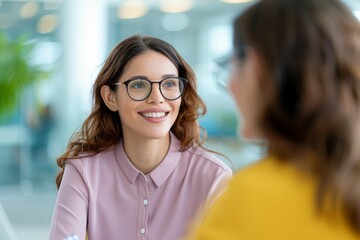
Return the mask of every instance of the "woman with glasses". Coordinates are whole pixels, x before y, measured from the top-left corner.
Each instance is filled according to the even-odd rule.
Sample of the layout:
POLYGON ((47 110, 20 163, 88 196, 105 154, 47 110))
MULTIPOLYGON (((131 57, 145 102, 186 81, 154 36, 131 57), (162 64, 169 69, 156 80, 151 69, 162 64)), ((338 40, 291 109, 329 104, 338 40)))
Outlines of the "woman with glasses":
POLYGON ((67 151, 57 160, 61 170, 57 177, 58 194, 51 227, 50 239, 63 239, 70 236, 75 236, 83 240, 87 234, 89 239, 136 239, 177 240, 183 235, 189 220, 193 218, 196 212, 201 212, 214 201, 221 192, 226 182, 231 176, 231 169, 202 146, 203 141, 197 120, 199 115, 205 113, 206 107, 196 92, 196 81, 194 73, 190 67, 171 45, 159 39, 151 37, 132 36, 119 43, 110 53, 95 82, 93 90, 94 102, 91 114, 85 121, 80 132, 74 135, 69 144, 67 151))
POLYGON ((234 23, 234 52, 229 87, 242 118, 242 136, 248 139, 262 140, 267 146, 267 157, 239 171, 234 177, 224 193, 212 207, 206 218, 195 232, 191 240, 216 240, 220 239, 233 240, 340 240, 360 239, 360 67, 360 23, 346 6, 338 0, 263 0, 257 2, 237 17, 234 23))

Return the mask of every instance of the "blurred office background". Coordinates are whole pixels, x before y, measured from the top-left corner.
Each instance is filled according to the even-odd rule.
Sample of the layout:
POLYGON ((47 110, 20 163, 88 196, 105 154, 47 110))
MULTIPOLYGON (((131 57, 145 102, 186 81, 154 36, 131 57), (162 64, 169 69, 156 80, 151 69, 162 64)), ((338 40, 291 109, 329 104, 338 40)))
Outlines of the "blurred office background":
MULTIPOLYGON (((242 0, 41 0, 36 1, 14 0, 0 0, 0 240, 28 240, 47 239, 49 227, 56 195, 55 178, 57 171, 56 159, 64 150, 71 135, 88 115, 91 109, 91 87, 104 60, 113 47, 120 41, 133 34, 151 35, 164 39, 173 45, 195 70, 198 78, 198 91, 208 105, 208 114, 200 119, 201 125, 207 130, 209 139, 208 146, 226 155, 230 160, 223 159, 236 170, 261 157, 263 149, 259 146, 246 143, 237 136, 237 116, 234 105, 227 91, 214 80, 220 76, 215 61, 230 53, 232 33, 231 25, 233 18, 253 2, 242 0)), ((345 0, 356 16, 360 16, 360 0, 345 0)))

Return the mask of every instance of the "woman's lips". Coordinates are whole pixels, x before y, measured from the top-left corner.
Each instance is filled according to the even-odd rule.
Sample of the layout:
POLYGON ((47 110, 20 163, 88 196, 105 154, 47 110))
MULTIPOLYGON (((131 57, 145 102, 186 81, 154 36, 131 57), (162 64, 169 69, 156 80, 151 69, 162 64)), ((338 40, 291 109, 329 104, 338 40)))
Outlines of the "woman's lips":
POLYGON ((140 112, 139 114, 146 120, 153 123, 159 123, 165 120, 167 117, 169 113, 170 112, 159 111, 153 112, 140 112))

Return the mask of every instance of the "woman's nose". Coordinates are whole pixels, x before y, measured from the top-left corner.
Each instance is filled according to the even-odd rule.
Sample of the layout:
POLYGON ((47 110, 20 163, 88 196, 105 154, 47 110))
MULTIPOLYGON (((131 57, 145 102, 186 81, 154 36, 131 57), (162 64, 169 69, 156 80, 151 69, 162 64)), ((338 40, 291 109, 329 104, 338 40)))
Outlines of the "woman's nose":
POLYGON ((152 103, 160 103, 164 102, 164 98, 160 90, 160 86, 159 83, 152 83, 152 89, 148 98, 147 97, 147 102, 152 103))

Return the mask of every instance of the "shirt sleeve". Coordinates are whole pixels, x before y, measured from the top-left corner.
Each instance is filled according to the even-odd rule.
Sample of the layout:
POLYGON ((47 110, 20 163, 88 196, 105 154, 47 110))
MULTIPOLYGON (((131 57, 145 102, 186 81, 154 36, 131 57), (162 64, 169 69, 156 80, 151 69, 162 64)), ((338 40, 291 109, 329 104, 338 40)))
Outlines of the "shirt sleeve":
MULTIPOLYGON (((239 237, 239 235, 235 234, 240 232, 238 231, 234 231, 234 215, 241 218, 241 215, 237 215, 238 211, 235 203, 238 199, 234 195, 235 190, 233 185, 231 181, 225 192, 218 197, 218 198, 210 208, 208 212, 205 215, 205 219, 198 221, 193 222, 189 229, 188 234, 183 240, 213 240, 224 239, 229 240, 248 239, 239 237)), ((237 192, 235 195, 237 196, 237 192)))
POLYGON ((88 207, 88 191, 82 161, 77 159, 78 160, 70 160, 66 162, 65 170, 58 193, 54 211, 51 226, 49 238, 51 240, 62 240, 70 236, 75 235, 81 240, 84 240, 86 236, 86 231, 88 207))
POLYGON ((218 174, 212 183, 206 200, 205 207, 205 211, 208 211, 209 209, 220 195, 222 195, 227 186, 229 181, 232 177, 232 171, 230 168, 226 168, 218 174))
POLYGON ((226 167, 216 175, 215 179, 213 180, 208 193, 207 197, 202 205, 198 207, 198 209, 195 215, 191 221, 189 222, 188 229, 189 232, 194 232, 196 226, 204 221, 204 218, 212 207, 212 206, 217 200, 224 192, 227 189, 228 183, 231 179, 233 174, 232 175, 232 170, 228 167, 226 167))

